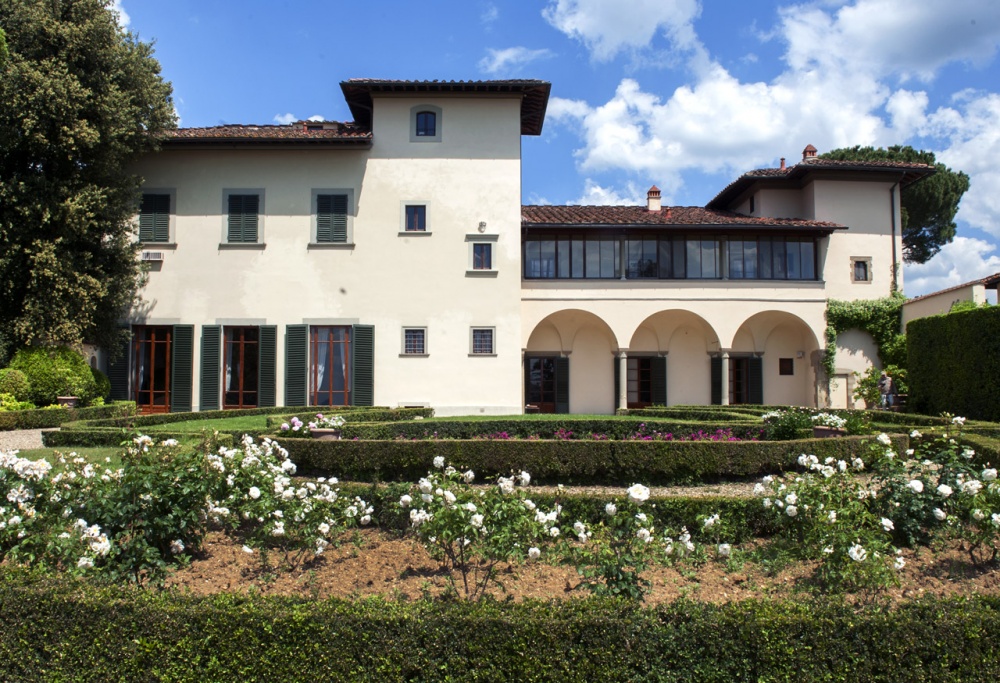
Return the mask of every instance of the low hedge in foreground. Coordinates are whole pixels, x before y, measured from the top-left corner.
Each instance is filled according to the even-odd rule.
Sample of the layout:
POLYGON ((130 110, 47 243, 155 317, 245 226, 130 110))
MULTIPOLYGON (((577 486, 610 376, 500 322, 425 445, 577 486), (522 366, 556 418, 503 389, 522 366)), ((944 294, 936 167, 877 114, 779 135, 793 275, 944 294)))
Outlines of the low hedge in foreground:
POLYGON ((37 429, 54 428, 73 421, 105 419, 120 415, 124 412, 130 413, 134 411, 134 402, 122 402, 107 405, 82 408, 51 408, 17 411, 8 411, 0 412, 0 431, 27 429, 37 429))
POLYGON ((71 581, 28 581, 6 578, 0 581, 0 678, 21 681, 145 680, 269 682, 318 680, 371 681, 694 681, 804 680, 859 681, 996 681, 1000 673, 1000 600, 986 597, 911 602, 895 608, 863 608, 835 602, 794 603, 762 600, 719 605, 682 601, 654 608, 594 599, 523 603, 397 602, 381 599, 320 601, 226 594, 204 597, 100 587, 71 581))
MULTIPOLYGON (((429 470, 436 456, 461 469, 471 468, 482 479, 525 469, 540 483, 585 484, 590 483, 628 485, 637 482, 648 484, 690 483, 753 477, 795 469, 798 456, 803 453, 846 460, 863 452, 870 437, 846 437, 842 438, 776 442, 560 441, 520 440, 490 441, 430 440, 408 441, 322 441, 311 439, 287 439, 279 441, 302 471, 320 472, 346 479, 362 481, 415 481, 429 470)), ((908 447, 908 436, 895 434, 892 445, 899 451, 908 447)))
MULTIPOLYGON (((121 428, 75 428, 41 433, 44 447, 53 448, 90 447, 114 447, 118 446, 135 432, 121 428)), ((158 431, 149 435, 158 442, 171 438, 182 442, 201 439, 203 435, 193 432, 176 432, 158 431)), ((262 432, 255 432, 251 430, 241 430, 234 432, 219 432, 220 445, 231 445, 248 433, 255 438, 267 435, 262 432)))

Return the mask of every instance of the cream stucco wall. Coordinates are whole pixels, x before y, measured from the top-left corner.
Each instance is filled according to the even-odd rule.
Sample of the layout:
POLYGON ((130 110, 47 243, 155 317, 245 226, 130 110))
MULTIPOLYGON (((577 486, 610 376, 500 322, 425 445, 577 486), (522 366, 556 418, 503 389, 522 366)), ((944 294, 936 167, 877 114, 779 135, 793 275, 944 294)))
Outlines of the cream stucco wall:
POLYGON ((958 287, 924 296, 918 299, 905 302, 902 308, 902 328, 904 332, 907 324, 912 320, 928 316, 948 313, 953 305, 960 302, 969 301, 981 305, 987 301, 986 290, 984 284, 969 284, 963 287, 958 287))
MULTIPOLYGON (((371 150, 254 150, 245 148, 202 151, 166 151, 146 159, 137 168, 147 187, 175 191, 175 242, 143 291, 143 305, 132 314, 133 322, 196 324, 194 368, 198 369, 201 324, 278 324, 277 401, 283 404, 285 324, 358 323, 375 325, 375 404, 382 405, 429 403, 440 412, 521 412, 520 227, 520 104, 518 99, 440 98, 435 100, 391 97, 375 99, 374 144, 371 150), (313 189, 347 189, 353 192, 353 247, 310 248, 313 189), (262 190, 262 249, 223 246, 225 214, 223 194, 226 189, 262 190), (409 143, 410 108, 417 104, 432 104, 442 109, 442 140, 438 143, 409 143), (466 236, 496 235, 493 258, 496 275, 470 274, 470 245, 466 236), (428 234, 401 234, 403 203, 428 203, 428 234), (401 327, 427 327, 427 357, 401 357, 401 327), (495 357, 470 357, 471 326, 495 327, 495 357)), ((200 402, 196 375, 193 402, 200 402)))

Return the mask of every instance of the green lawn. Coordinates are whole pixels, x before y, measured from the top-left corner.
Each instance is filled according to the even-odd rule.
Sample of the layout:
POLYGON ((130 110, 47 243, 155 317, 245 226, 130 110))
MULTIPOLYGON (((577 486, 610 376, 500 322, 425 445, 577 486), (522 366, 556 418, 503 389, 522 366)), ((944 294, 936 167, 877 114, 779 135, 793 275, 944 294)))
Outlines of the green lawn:
POLYGON ((267 415, 252 415, 218 419, 197 419, 173 422, 157 425, 150 425, 137 428, 143 432, 151 435, 159 432, 186 433, 199 434, 203 431, 211 431, 215 430, 229 432, 241 430, 254 431, 260 431, 267 430, 267 415))

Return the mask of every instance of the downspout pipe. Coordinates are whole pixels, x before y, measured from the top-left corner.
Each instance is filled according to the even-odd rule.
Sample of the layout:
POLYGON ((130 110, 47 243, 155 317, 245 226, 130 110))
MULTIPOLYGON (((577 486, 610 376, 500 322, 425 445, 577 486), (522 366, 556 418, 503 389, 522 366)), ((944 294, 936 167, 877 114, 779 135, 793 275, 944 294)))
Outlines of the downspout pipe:
POLYGON ((896 191, 906 174, 901 174, 900 178, 890 189, 891 236, 892 264, 891 289, 891 293, 895 294, 899 291, 898 280, 898 258, 895 237, 896 211, 895 205, 896 203, 896 191))

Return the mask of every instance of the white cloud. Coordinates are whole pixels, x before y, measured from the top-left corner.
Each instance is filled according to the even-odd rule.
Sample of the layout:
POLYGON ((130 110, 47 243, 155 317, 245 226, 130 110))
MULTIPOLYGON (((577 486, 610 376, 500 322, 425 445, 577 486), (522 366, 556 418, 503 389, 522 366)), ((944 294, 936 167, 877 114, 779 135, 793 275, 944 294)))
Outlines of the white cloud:
MULTIPOLYGON (((769 82, 742 82, 698 48, 688 53, 692 81, 665 97, 644 90, 636 80, 622 79, 613 97, 602 105, 555 100, 549 117, 580 132, 585 145, 575 153, 582 171, 620 170, 661 180, 677 190, 683 170, 733 174, 786 157, 795 164, 800 148, 813 143, 821 152, 842 146, 896 144, 915 134, 928 135, 926 92, 891 88, 888 77, 917 75, 925 79, 946 62, 987 59, 1000 41, 1000 3, 993 0, 927 0, 918 4, 896 0, 859 0, 849 5, 832 1, 782 8, 779 25, 771 35, 786 40, 786 70, 769 82), (963 38, 936 34, 949 25, 963 38), (924 37, 928 43, 925 54, 915 37, 924 37), (955 15, 970 25, 957 26, 955 15)), ((948 110, 932 115, 936 128, 967 131, 971 145, 988 146, 998 158, 996 115, 985 103, 966 103, 962 112, 948 110)), ((612 40, 615 28, 629 25, 624 18, 609 23, 606 32, 586 33, 580 25, 568 25, 601 56, 625 44, 612 40)), ((547 17, 577 16, 599 2, 566 2, 547 8, 547 17)), ((962 217, 983 223, 986 209, 971 190, 962 217)), ((1000 177, 992 180, 987 167, 976 180, 993 197, 1000 196, 1000 177)), ((945 143, 949 154, 964 161, 968 154, 945 143)), ((681 14, 677 20, 689 27, 696 11, 681 14)), ((618 14, 640 17, 642 12, 616 8, 618 14)), ((687 44, 699 47, 696 35, 687 44)), ((1000 219, 993 224, 1000 235, 1000 219)), ((648 32, 637 36, 648 41, 648 32)))
POLYGON ((641 193, 644 202, 645 192, 640 193, 635 183, 628 183, 622 192, 614 188, 601 186, 591 179, 587 177, 583 193, 579 198, 568 204, 581 205, 636 205, 642 203, 639 199, 641 193))
POLYGON ((945 245, 937 255, 925 264, 904 264, 904 290, 908 297, 918 296, 961 284, 1000 272, 1000 257, 997 253, 997 246, 984 240, 965 237, 956 237, 952 243, 945 245))
POLYGON ((298 120, 294 115, 290 113, 275 115, 273 119, 277 124, 283 125, 287 125, 292 123, 298 120))
POLYGON ((121 0, 114 0, 112 4, 111 9, 116 12, 119 25, 124 28, 130 26, 130 18, 129 16, 121 5, 121 0))
POLYGON ((939 108, 928 117, 924 133, 943 139, 947 146, 936 154, 937 159, 954 170, 961 170, 970 175, 970 188, 961 201, 958 218, 988 233, 1000 237, 1000 170, 1000 124, 1000 93, 978 93, 965 91, 956 95, 952 107, 939 108))
POLYGON ((554 55, 549 49, 532 49, 519 46, 502 49, 487 48, 488 55, 481 60, 478 65, 480 70, 486 73, 495 75, 499 73, 511 73, 516 72, 526 65, 536 60, 550 57, 554 55))
POLYGON ((785 59, 794 70, 836 68, 846 64, 857 70, 883 75, 897 74, 904 79, 914 77, 929 81, 939 68, 952 61, 964 61, 982 65, 995 54, 1000 43, 1000 3, 989 0, 858 0, 840 7, 834 14, 829 14, 820 6, 809 4, 796 5, 781 9, 782 26, 780 32, 790 45, 785 59))
POLYGON ((310 116, 307 120, 309 121, 320 122, 325 121, 325 117, 321 115, 318 114, 310 116))
POLYGON ((661 28, 675 50, 688 50, 700 47, 693 28, 693 22, 700 14, 701 8, 698 0, 630 0, 626 3, 616 0, 552 0, 543 11, 543 17, 553 26, 568 36, 584 42, 596 61, 608 61, 622 51, 636 51, 648 47, 661 28))
POLYGON ((496 5, 492 3, 486 3, 480 15, 480 22, 488 27, 494 23, 499 17, 499 11, 496 5))

